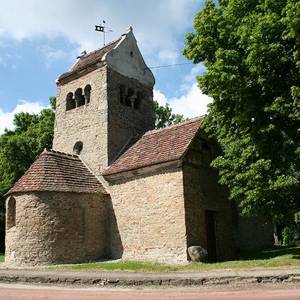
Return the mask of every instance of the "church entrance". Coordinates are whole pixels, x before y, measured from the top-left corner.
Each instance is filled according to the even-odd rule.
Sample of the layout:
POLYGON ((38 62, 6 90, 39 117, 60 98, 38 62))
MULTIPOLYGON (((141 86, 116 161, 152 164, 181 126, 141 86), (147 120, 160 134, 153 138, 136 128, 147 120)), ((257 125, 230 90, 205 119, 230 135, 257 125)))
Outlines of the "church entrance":
POLYGON ((216 237, 215 218, 215 212, 210 210, 205 210, 205 222, 206 236, 207 242, 208 260, 211 262, 216 261, 217 257, 216 252, 216 237))

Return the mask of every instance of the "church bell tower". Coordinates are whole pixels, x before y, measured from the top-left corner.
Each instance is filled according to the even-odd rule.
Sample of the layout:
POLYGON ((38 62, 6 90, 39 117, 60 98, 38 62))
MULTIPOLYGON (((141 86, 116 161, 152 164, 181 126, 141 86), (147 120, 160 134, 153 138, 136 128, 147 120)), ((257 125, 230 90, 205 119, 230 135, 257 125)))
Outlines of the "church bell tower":
POLYGON ((82 159, 93 172, 99 176, 104 169, 113 162, 136 135, 143 133, 154 128, 153 88, 155 81, 152 73, 145 63, 137 44, 131 27, 127 32, 114 42, 108 44, 102 48, 90 53, 82 53, 70 71, 61 75, 57 81, 57 101, 53 147, 53 150, 80 155, 82 159))

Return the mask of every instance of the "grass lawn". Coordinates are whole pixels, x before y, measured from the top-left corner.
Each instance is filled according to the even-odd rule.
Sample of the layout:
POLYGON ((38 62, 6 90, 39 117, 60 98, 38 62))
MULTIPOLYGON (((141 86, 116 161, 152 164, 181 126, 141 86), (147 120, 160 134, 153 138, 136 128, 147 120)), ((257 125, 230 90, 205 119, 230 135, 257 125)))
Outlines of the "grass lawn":
POLYGON ((0 262, 4 262, 4 258, 6 258, 3 256, 5 255, 0 253, 0 262))
POLYGON ((172 272, 177 271, 181 272, 194 271, 201 271, 239 269, 267 268, 284 267, 300 267, 300 245, 291 247, 276 246, 269 250, 253 253, 243 253, 237 260, 231 261, 212 263, 191 263, 184 265, 170 265, 146 262, 129 261, 109 262, 90 263, 74 265, 70 265, 55 267, 49 267, 52 269, 81 270, 115 270, 134 271, 157 272, 172 272))

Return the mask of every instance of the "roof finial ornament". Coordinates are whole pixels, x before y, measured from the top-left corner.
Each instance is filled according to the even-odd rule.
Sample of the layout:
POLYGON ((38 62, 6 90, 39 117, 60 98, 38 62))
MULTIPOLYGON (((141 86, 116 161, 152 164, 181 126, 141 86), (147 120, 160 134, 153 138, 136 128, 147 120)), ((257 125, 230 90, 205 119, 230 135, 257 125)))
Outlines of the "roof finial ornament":
POLYGON ((106 21, 104 20, 103 19, 102 24, 98 25, 95 25, 95 31, 102 32, 103 32, 103 46, 105 46, 106 40, 105 42, 106 33, 112 32, 114 31, 110 28, 106 26, 104 25, 106 25, 106 21))

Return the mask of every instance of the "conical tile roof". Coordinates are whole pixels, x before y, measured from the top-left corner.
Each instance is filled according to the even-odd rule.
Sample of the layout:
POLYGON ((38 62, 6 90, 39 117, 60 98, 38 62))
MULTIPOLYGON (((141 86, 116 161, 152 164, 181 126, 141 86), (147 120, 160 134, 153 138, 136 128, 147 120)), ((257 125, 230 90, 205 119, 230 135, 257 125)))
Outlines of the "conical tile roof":
POLYGON ((106 193, 104 188, 95 175, 91 172, 77 155, 72 155, 50 150, 45 150, 18 181, 6 195, 19 192, 40 192, 44 191, 53 192, 95 193, 106 193))

